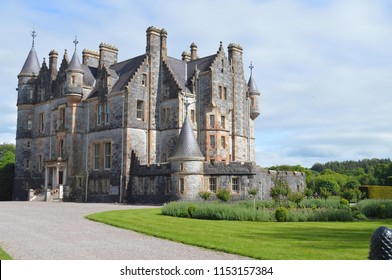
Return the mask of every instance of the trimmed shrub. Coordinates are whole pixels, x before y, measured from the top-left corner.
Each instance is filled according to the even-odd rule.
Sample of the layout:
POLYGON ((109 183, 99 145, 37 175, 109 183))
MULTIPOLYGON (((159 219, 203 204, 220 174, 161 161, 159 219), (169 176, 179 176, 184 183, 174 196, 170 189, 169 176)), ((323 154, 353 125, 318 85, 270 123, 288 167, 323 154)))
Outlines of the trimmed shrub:
POLYGON ((283 207, 278 207, 275 211, 275 219, 279 222, 284 222, 288 220, 288 215, 289 213, 288 209, 287 209, 283 207))
POLYGON ((226 189, 221 189, 223 190, 219 190, 216 194, 216 197, 223 202, 227 202, 231 197, 231 196, 230 192, 226 189))
POLYGON ((206 191, 202 191, 198 193, 201 198, 205 201, 209 199, 211 194, 211 193, 206 191))
POLYGON ((359 188, 361 192, 365 192, 368 199, 392 199, 392 186, 362 186, 359 188))
POLYGON ((340 204, 343 205, 349 206, 349 201, 347 199, 343 198, 340 200, 340 204))

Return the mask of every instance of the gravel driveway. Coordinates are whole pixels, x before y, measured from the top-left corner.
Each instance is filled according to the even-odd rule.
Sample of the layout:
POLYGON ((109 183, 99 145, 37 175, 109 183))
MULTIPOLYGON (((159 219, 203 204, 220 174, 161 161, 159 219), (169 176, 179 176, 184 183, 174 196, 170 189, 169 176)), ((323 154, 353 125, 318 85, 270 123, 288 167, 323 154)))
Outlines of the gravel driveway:
POLYGON ((105 211, 138 208, 143 208, 143 206, 120 205, 110 204, 91 204, 55 202, 51 203, 41 202, 0 202, 0 246, 15 259, 34 260, 49 260, 53 259, 70 260, 123 260, 136 259, 140 260, 155 259, 167 260, 212 259, 241 259, 242 257, 199 248, 152 237, 91 221, 83 217, 89 214, 105 211))

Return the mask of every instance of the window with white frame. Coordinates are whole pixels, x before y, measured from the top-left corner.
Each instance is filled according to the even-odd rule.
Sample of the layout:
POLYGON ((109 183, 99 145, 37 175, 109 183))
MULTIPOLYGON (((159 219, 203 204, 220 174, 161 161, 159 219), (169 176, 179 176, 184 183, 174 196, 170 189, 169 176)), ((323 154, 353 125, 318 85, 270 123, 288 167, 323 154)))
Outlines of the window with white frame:
POLYGON ((104 168, 107 169, 111 169, 112 161, 112 143, 110 142, 106 142, 108 143, 104 143, 104 168))
POLYGON ((239 179, 237 177, 233 177, 235 178, 232 178, 232 191, 238 193, 239 193, 239 179))
POLYGON ((217 189, 216 178, 209 178, 209 191, 215 193, 217 189))

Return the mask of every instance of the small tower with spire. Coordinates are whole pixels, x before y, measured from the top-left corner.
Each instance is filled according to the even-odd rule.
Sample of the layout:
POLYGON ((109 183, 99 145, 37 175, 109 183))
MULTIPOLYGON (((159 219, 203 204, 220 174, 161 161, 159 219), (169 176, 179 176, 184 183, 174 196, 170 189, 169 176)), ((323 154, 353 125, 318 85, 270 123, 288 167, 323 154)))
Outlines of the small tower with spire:
POLYGON ((17 104, 24 104, 32 102, 34 94, 35 85, 34 85, 40 71, 40 66, 38 58, 34 47, 35 41, 35 37, 37 37, 37 33, 34 29, 31 34, 32 38, 32 47, 18 76, 18 99, 17 104))
POLYGON ((259 107, 258 96, 260 96, 260 92, 258 90, 255 82, 253 78, 253 71, 254 65, 253 67, 252 61, 249 67, 250 69, 250 77, 248 83, 248 95, 250 99, 250 117, 253 121, 254 120, 260 115, 260 111, 259 107))
POLYGON ((73 42, 75 44, 75 48, 74 53, 66 71, 66 83, 65 92, 67 99, 69 103, 76 103, 80 101, 83 97, 83 83, 84 71, 80 62, 79 58, 77 54, 77 46, 78 42, 76 36, 73 42))
POLYGON ((186 116, 179 136, 176 148, 173 154, 169 159, 173 172, 171 177, 173 189, 172 190, 172 194, 176 196, 180 199, 188 200, 189 199, 198 199, 198 194, 203 188, 203 163, 205 158, 202 154, 196 139, 191 124, 186 116))

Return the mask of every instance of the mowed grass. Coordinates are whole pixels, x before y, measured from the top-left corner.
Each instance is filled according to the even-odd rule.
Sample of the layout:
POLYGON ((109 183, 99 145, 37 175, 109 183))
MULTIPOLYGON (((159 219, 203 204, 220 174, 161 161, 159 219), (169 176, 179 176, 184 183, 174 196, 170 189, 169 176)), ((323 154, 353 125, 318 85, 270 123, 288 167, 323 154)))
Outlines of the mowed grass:
POLYGON ((0 246, 0 260, 10 260, 13 258, 9 255, 8 255, 0 246))
POLYGON ((86 217, 91 220, 134 231, 178 242, 231 253, 258 259, 273 260, 366 260, 369 252, 370 239, 375 229, 381 226, 392 227, 392 219, 380 220, 345 222, 289 222, 285 223, 271 222, 246 222, 234 221, 202 220, 172 217, 162 215, 160 208, 146 209, 112 211, 93 214, 86 217))

